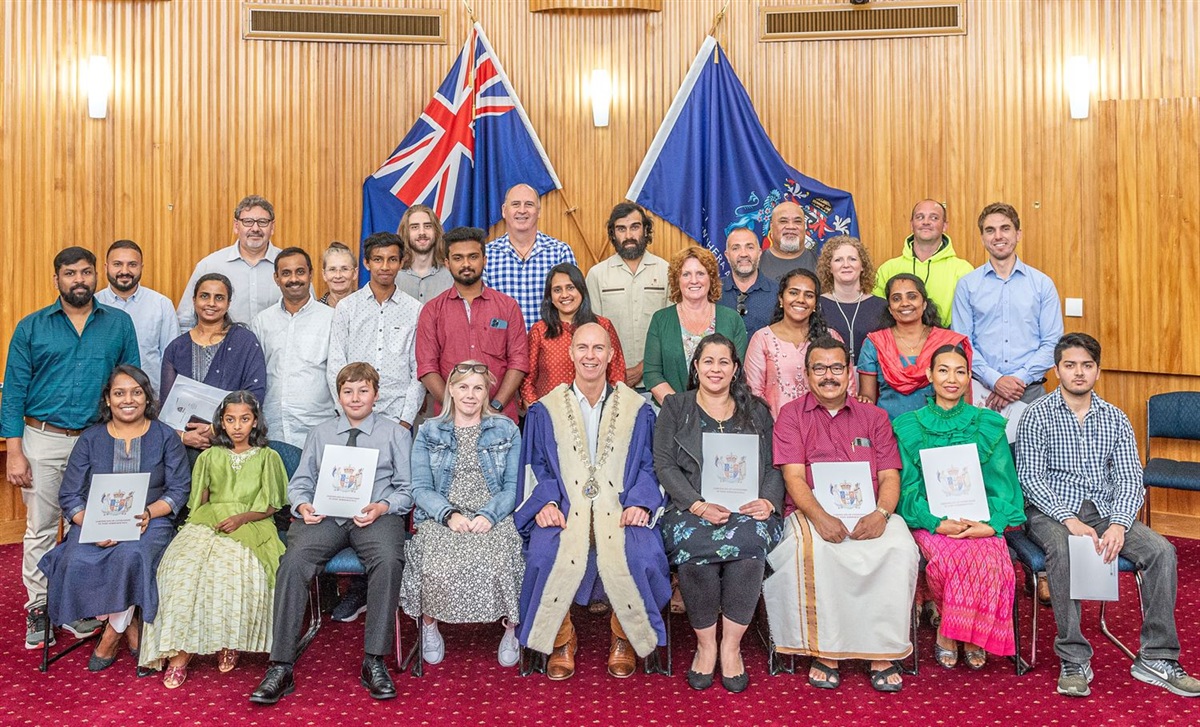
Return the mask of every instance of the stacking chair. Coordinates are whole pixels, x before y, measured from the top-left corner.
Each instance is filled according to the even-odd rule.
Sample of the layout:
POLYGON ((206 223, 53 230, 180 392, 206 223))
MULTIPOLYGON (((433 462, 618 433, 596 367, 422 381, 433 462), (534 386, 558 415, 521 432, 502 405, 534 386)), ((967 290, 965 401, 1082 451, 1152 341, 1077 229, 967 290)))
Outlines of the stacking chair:
MULTIPOLYGON (((645 674, 657 674, 669 677, 673 675, 672 648, 672 614, 669 602, 662 612, 667 642, 665 646, 660 647, 643 659, 643 670, 645 674)), ((522 645, 520 649, 519 674, 522 678, 536 673, 545 675, 548 655, 527 648, 522 645)))
MULTIPOLYGON (((1036 664, 1039 604, 1036 597, 1038 583, 1044 575, 1045 567, 1045 554, 1039 545, 1029 538, 1023 529, 1008 530, 1005 535, 1010 551, 1025 572, 1031 586, 1031 624, 1030 655, 1027 669, 1032 669, 1036 664)), ((1101 601, 1099 616, 1099 627, 1102 634, 1132 661, 1137 656, 1109 630, 1106 620, 1107 602, 1101 601)), ((1142 576, 1135 564, 1124 557, 1119 557, 1118 570, 1123 573, 1133 573, 1137 585, 1139 606, 1144 613, 1144 605, 1142 601, 1142 576)), ((1020 665, 1019 642, 1018 643, 1018 673, 1024 673, 1020 665)), ((1016 615, 1016 608, 1014 604, 1014 619, 1016 615)))
POLYGON ((1145 523, 1149 526, 1151 518, 1150 497, 1150 487, 1192 491, 1200 491, 1200 462, 1184 461, 1153 457, 1151 453, 1152 438, 1161 438, 1200 441, 1200 392, 1173 392, 1151 396, 1147 402, 1146 464, 1143 477, 1146 493, 1144 512, 1145 523))

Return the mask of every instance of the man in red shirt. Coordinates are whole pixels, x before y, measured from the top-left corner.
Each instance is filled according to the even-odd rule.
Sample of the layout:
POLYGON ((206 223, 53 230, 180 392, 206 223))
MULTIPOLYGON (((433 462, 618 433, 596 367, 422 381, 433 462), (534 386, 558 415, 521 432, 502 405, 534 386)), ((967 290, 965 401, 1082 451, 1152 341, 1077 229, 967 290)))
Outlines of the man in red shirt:
POLYGON ((445 394, 446 380, 453 366, 467 360, 477 360, 487 364, 498 383, 489 393, 491 408, 517 421, 518 415, 517 403, 520 384, 529 370, 529 349, 525 325, 518 303, 511 297, 484 285, 482 278, 486 260, 484 248, 485 231, 479 228, 458 227, 445 234, 446 266, 454 281, 451 288, 428 301, 422 310, 418 323, 416 341, 417 375, 435 401, 435 414, 440 411, 445 394))

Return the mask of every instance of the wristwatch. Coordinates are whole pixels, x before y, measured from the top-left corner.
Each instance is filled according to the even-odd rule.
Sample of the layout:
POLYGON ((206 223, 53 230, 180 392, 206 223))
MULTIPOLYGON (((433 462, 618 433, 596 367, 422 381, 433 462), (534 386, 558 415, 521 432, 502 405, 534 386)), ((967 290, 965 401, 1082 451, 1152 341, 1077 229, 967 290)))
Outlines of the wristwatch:
POLYGON ((489 402, 489 406, 497 412, 502 411, 503 405, 499 399, 493 399, 489 402))
POLYGON ((875 511, 879 513, 885 518, 885 522, 890 519, 891 513, 882 507, 878 507, 875 511))

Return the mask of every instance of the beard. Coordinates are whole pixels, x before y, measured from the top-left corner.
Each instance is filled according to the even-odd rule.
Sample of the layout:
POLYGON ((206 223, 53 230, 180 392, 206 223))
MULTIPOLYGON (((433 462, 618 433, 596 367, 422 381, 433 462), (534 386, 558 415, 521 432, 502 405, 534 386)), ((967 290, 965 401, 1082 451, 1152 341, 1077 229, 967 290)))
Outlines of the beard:
POLYGON ((635 244, 631 245, 623 243, 619 244, 614 241, 610 240, 614 247, 619 257, 625 260, 637 260, 644 256, 649 243, 643 239, 639 239, 635 244))
POLYGON ((140 282, 140 276, 117 276, 119 277, 108 276, 109 285, 115 290, 123 293, 134 289, 140 282), (130 282, 122 282, 123 279, 130 282))
POLYGON ((780 251, 787 253, 794 253, 798 252, 803 248, 804 242, 802 238, 798 236, 789 236, 787 237, 781 237, 777 244, 780 251))
POLYGON ((465 286, 475 285, 481 278, 482 272, 480 271, 470 270, 466 272, 456 271, 451 272, 452 278, 458 283, 465 286))
POLYGON ((77 308, 85 306, 92 302, 94 292, 91 288, 84 286, 76 286, 67 291, 60 290, 60 294, 63 300, 70 305, 77 308))

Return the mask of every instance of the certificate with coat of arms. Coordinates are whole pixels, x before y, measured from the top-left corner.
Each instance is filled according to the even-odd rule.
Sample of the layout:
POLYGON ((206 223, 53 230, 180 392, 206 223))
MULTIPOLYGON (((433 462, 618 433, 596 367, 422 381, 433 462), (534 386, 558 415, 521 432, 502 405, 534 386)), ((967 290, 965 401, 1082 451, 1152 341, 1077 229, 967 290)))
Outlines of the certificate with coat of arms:
POLYGON ((990 519, 990 509, 988 505, 977 447, 974 442, 960 445, 923 449, 920 454, 930 512, 935 516, 956 519, 964 518, 984 523, 990 519))
POLYGON ((312 503, 316 514, 340 518, 351 518, 363 515, 361 510, 370 504, 379 452, 373 448, 326 445, 322 455, 320 469, 312 503))
POLYGON ((130 473, 126 474, 97 474, 92 476, 79 543, 94 543, 106 541, 135 541, 141 538, 141 530, 136 517, 145 511, 150 473, 130 473))
POLYGON ((841 520, 852 531, 859 519, 875 511, 877 506, 869 462, 854 461, 850 462, 815 462, 811 464, 813 493, 818 502, 826 512, 841 520))
POLYGON ((721 506, 735 513, 744 505, 759 498, 759 437, 752 434, 702 433, 701 494, 705 501, 721 506))

